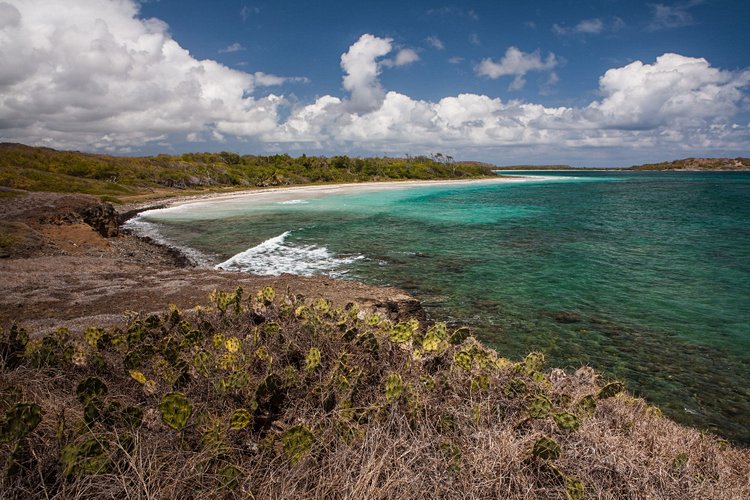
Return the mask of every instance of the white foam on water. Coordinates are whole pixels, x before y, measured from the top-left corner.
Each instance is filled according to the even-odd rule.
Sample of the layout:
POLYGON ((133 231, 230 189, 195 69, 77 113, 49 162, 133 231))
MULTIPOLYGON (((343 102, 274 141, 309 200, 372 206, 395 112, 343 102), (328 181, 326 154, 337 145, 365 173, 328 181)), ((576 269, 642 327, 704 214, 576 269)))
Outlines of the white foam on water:
POLYGON ((235 255, 229 259, 215 266, 218 269, 247 272, 259 275, 268 275, 277 276, 285 273, 304 276, 311 276, 317 274, 323 274, 333 277, 341 277, 347 273, 346 266, 364 258, 363 256, 345 257, 338 257, 329 252, 327 248, 315 245, 297 246, 286 242, 287 237, 292 233, 287 231, 280 235, 269 239, 251 248, 235 255))
POLYGON ((289 200, 278 202, 277 203, 277 204, 282 205, 290 205, 305 204, 309 204, 309 200, 297 199, 291 199, 293 200, 289 200))

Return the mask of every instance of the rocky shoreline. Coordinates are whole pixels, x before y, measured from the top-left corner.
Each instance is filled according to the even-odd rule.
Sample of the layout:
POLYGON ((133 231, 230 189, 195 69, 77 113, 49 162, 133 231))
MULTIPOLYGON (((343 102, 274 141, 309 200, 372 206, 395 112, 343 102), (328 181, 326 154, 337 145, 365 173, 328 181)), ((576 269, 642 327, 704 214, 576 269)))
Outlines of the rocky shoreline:
POLYGON ((107 327, 119 323, 129 311, 150 312, 163 310, 171 304, 184 308, 208 304, 209 293, 215 289, 232 290, 240 286, 251 292, 267 285, 312 298, 323 296, 339 307, 355 301, 363 308, 381 312, 392 318, 416 317, 424 320, 424 311, 418 301, 402 290, 322 277, 305 277, 286 275, 275 277, 259 276, 192 266, 188 258, 177 250, 122 230, 121 224, 142 211, 165 206, 163 201, 116 208, 92 196, 46 193, 29 193, 0 198, 0 224, 4 234, 0 248, 0 327, 6 328, 15 322, 37 335, 62 326, 77 332, 91 326, 107 327))

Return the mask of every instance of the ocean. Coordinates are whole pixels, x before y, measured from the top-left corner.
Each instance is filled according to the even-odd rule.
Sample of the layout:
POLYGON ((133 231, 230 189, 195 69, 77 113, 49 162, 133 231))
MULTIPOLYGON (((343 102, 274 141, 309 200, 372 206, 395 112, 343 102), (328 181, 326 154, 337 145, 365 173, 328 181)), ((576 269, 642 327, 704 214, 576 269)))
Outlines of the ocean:
POLYGON ((533 351, 544 351, 550 367, 593 366, 607 378, 623 380, 630 391, 649 400, 675 421, 709 430, 741 444, 750 445, 750 172, 690 172, 542 171, 508 173, 525 177, 517 182, 467 183, 351 192, 347 190, 290 191, 284 196, 254 196, 204 202, 144 213, 131 223, 134 228, 187 251, 196 261, 229 270, 268 274, 320 274, 403 288, 421 300, 429 315, 455 326, 468 325, 475 336, 513 360, 533 351))

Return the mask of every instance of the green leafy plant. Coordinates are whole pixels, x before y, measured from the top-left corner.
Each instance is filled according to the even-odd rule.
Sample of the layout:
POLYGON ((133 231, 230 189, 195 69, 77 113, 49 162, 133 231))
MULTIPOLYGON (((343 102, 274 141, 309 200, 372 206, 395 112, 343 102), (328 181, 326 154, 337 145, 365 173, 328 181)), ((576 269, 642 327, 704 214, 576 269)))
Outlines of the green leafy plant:
POLYGON ((321 359, 321 354, 319 349, 312 347, 308 352, 305 358, 305 369, 308 371, 312 371, 316 369, 320 365, 321 359))

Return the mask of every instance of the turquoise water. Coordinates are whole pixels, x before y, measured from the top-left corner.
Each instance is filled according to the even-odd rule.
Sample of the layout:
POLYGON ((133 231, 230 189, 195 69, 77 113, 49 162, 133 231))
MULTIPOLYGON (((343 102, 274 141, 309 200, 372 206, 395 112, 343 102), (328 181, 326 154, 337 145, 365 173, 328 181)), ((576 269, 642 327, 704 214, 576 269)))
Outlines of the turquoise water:
POLYGON ((546 352, 552 366, 575 368, 587 363, 612 378, 625 380, 630 390, 660 406, 667 415, 681 422, 711 430, 743 444, 750 444, 750 173, 575 172, 539 172, 536 182, 435 186, 328 196, 283 203, 259 200, 211 203, 152 213, 144 217, 166 240, 198 250, 205 260, 228 269, 270 273, 324 274, 404 288, 421 300, 432 317, 470 325, 476 335, 510 358, 520 358, 533 349, 546 352))

